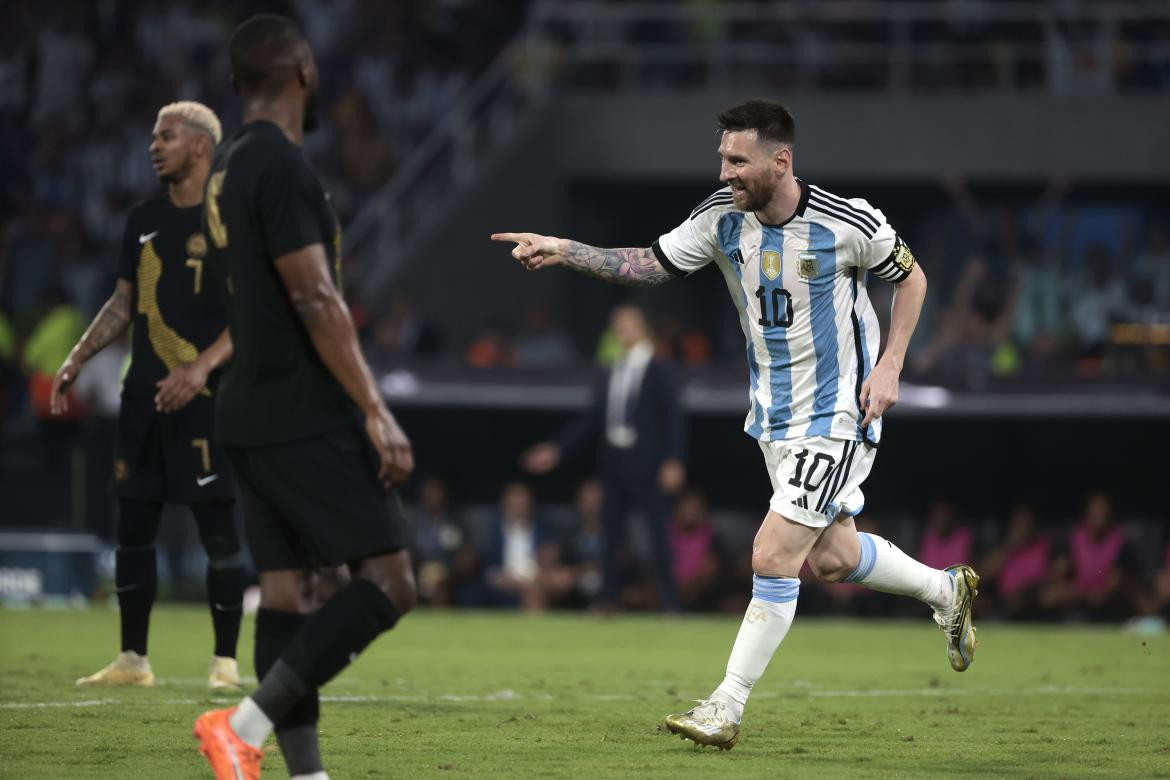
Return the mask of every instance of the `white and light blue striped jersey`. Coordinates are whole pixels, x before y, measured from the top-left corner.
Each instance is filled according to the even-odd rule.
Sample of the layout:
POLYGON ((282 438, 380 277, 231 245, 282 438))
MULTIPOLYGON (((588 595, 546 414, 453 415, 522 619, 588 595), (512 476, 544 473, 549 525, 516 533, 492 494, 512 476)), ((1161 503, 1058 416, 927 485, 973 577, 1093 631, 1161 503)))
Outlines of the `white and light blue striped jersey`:
POLYGON ((782 225, 762 224, 755 214, 735 209, 729 187, 718 191, 703 202, 677 228, 661 236, 652 247, 660 263, 671 272, 686 275, 714 261, 722 271, 746 337, 751 399, 744 431, 763 442, 805 436, 823 436, 878 444, 880 437, 880 420, 863 432, 858 398, 862 383, 878 358, 881 340, 878 320, 866 292, 867 272, 894 283, 908 277, 915 259, 880 212, 863 200, 842 198, 799 180, 801 196, 794 215, 782 225))

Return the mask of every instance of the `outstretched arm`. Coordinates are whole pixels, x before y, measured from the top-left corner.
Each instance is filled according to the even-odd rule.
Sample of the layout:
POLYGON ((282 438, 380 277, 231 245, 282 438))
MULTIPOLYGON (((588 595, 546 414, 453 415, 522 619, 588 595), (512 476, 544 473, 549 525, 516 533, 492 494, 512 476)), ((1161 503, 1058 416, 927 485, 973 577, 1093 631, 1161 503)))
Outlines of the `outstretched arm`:
POLYGON ((516 243, 511 255, 530 270, 561 264, 583 273, 606 281, 627 285, 649 286, 661 284, 674 276, 661 265, 650 248, 622 248, 610 249, 595 247, 570 240, 530 233, 495 233, 490 240, 516 243))
POLYGON ((96 316, 57 372, 52 383, 50 406, 52 414, 60 414, 68 410, 66 394, 77 378, 84 363, 125 332, 130 322, 133 285, 128 279, 118 279, 113 293, 96 316))

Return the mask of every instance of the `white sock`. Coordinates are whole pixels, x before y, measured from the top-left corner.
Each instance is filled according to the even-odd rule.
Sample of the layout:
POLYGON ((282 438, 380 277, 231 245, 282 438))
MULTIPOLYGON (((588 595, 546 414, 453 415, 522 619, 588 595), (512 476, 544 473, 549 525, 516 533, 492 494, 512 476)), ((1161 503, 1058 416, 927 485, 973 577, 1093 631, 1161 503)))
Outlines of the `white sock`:
POLYGON ((729 657, 724 680, 708 698, 726 703, 733 720, 738 723, 742 720, 743 709, 754 685, 763 674, 775 652, 785 637, 794 618, 800 582, 797 578, 769 578, 756 575, 753 579, 753 595, 729 657))
POLYGON ((273 729, 273 723, 249 696, 241 701, 236 710, 229 718, 229 724, 238 737, 247 744, 255 748, 260 749, 273 729))
POLYGON ((948 572, 929 567, 907 555, 891 542, 877 535, 862 532, 857 534, 861 545, 860 561, 856 569, 842 581, 856 583, 878 591, 914 597, 941 612, 951 607, 954 600, 954 590, 953 579, 948 572))
POLYGON ((290 780, 329 780, 328 776, 323 770, 309 774, 299 774, 290 777, 290 780))

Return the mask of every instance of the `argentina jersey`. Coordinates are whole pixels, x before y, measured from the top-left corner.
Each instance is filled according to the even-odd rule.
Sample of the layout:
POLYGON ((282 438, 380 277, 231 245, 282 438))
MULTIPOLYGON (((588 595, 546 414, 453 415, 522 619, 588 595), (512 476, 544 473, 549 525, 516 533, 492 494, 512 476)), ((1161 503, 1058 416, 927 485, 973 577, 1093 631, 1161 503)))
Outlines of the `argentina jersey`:
POLYGON ((781 225, 762 224, 754 213, 735 209, 729 187, 718 191, 705 200, 677 228, 661 236, 652 247, 661 265, 685 275, 715 261, 725 279, 747 341, 746 353, 750 383, 750 404, 744 431, 763 442, 807 436, 820 436, 878 444, 882 421, 876 420, 864 432, 860 425, 863 418, 858 399, 863 382, 879 357, 880 326, 866 292, 867 273, 894 283, 904 280, 912 269, 913 257, 880 212, 863 200, 842 198, 799 180, 801 195, 793 216, 781 225))

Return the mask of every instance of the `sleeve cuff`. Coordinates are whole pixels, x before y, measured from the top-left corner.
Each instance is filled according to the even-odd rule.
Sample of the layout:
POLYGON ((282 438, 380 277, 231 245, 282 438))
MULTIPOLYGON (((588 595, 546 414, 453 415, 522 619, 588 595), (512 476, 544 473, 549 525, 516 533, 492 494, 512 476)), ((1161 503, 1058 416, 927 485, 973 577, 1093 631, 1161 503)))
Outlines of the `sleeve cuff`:
POLYGON ((660 239, 653 242, 651 248, 658 262, 670 273, 675 276, 684 277, 688 275, 687 273, 677 267, 668 257, 660 244, 660 239))

